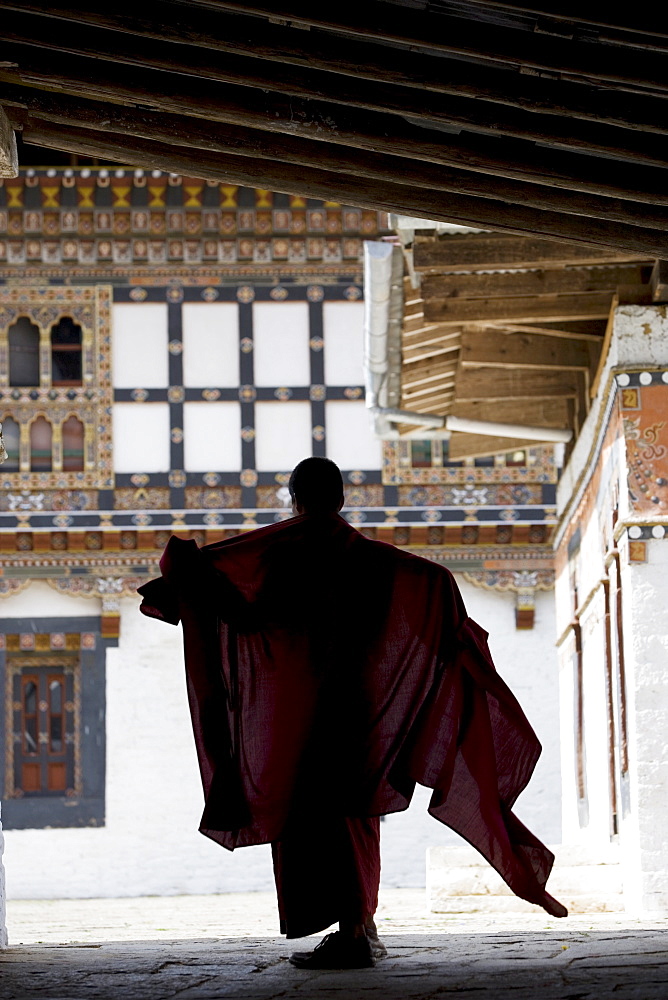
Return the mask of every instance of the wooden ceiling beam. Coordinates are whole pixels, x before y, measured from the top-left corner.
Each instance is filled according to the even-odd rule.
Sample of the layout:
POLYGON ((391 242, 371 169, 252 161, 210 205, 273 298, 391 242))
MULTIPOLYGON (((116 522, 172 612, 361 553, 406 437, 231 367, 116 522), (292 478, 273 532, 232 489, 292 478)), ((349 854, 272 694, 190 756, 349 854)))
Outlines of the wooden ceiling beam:
MULTIPOLYGON (((593 246, 577 248, 559 241, 536 238, 519 239, 515 237, 490 234, 483 236, 451 236, 423 239, 417 237, 413 246, 413 258, 415 269, 425 274, 447 272, 452 273, 480 270, 502 270, 516 268, 560 268, 576 265, 627 264, 630 255, 621 251, 603 250, 593 246)), ((652 263, 651 256, 643 257, 639 254, 638 262, 652 263)))
POLYGON ((536 15, 549 21, 565 23, 569 28, 577 24, 584 24, 622 32, 626 32, 642 41, 646 38, 648 42, 658 36, 668 39, 668 21, 663 10, 658 11, 659 17, 653 20, 649 36, 646 24, 638 24, 637 12, 630 6, 600 4, 599 0, 561 4, 557 10, 553 3, 544 4, 527 2, 511 2, 511 0, 484 0, 484 6, 536 15))
POLYGON ((548 295, 537 297, 521 297, 474 299, 455 299, 433 298, 425 301, 425 316, 433 322, 461 324, 472 320, 477 322, 512 320, 519 322, 536 323, 542 320, 554 322, 569 319, 605 318, 609 315, 613 292, 593 292, 568 295, 548 295))
POLYGON ((113 134, 65 127, 29 118, 24 127, 23 135, 26 142, 148 168, 155 168, 251 186, 263 186, 276 191, 293 192, 358 205, 471 225, 479 224, 522 233, 541 233, 589 244, 599 241, 605 246, 621 246, 633 252, 646 252, 658 257, 668 257, 668 233, 632 226, 614 225, 595 220, 530 210, 496 201, 452 195, 443 195, 402 184, 377 182, 343 173, 288 165, 270 160, 232 155, 224 157, 201 150, 136 138, 122 139, 113 134))
POLYGON ((576 371, 556 372, 534 372, 529 377, 525 371, 505 369, 465 369, 458 373, 456 389, 456 403, 475 401, 479 401, 536 399, 577 397, 581 389, 583 379, 581 374, 576 371))
POLYGON ((600 353, 600 346, 582 342, 523 334, 465 333, 461 337, 460 367, 504 367, 541 370, 574 368, 585 371, 595 370, 600 353))
MULTIPOLYGON (((347 96, 336 87, 337 106, 320 101, 304 101, 280 90, 285 82, 272 80, 275 90, 238 86, 239 79, 221 70, 232 82, 207 81, 204 70, 195 76, 196 64, 190 66, 190 75, 140 69, 146 62, 141 48, 137 55, 136 90, 128 86, 127 73, 113 62, 79 57, 69 58, 64 66, 57 53, 26 45, 14 47, 20 60, 19 69, 0 73, 0 100, 4 106, 17 106, 42 119, 76 127, 95 128, 164 141, 186 137, 189 145, 225 152, 240 148, 244 138, 237 128, 258 130, 249 136, 248 151, 273 145, 278 154, 293 161, 334 160, 358 150, 359 168, 369 171, 421 172, 423 183, 437 189, 488 197, 637 224, 665 223, 668 189, 665 170, 624 163, 619 183, 610 183, 616 164, 608 158, 603 169, 596 157, 567 154, 557 170, 558 154, 536 154, 537 146, 498 138, 457 138, 416 126, 387 113, 386 106, 370 114, 344 104, 347 96), (143 104, 140 110, 132 111, 121 104, 143 104), (57 95, 38 90, 58 85, 57 95), (262 136, 262 131, 279 132, 281 136, 262 136), (11 80, 29 83, 28 87, 12 85, 11 80), (104 97, 108 103, 84 97, 104 97)), ((652 140, 652 156, 666 159, 652 140)), ((127 53, 120 53, 116 62, 127 61, 127 53)))
MULTIPOLYGON (((424 91, 448 95, 443 121, 465 128, 487 127, 492 132, 502 128, 511 135, 515 119, 519 128, 544 115, 565 121, 553 121, 548 133, 554 142, 563 128, 562 141, 572 134, 573 119, 585 118, 594 132, 604 123, 634 129, 666 131, 664 98, 646 92, 641 95, 625 93, 621 101, 612 100, 609 88, 584 87, 568 80, 526 75, 497 66, 476 64, 465 60, 405 50, 398 59, 396 48, 378 45, 378 24, 367 40, 330 38, 325 34, 296 29, 285 23, 266 23, 248 15, 247 9, 230 17, 227 11, 191 4, 187 6, 158 0, 144 0, 140 9, 128 2, 110 8, 72 1, 62 6, 31 0, 0 0, 0 9, 30 13, 34 23, 41 17, 49 24, 60 21, 104 28, 141 36, 146 49, 152 40, 197 46, 210 50, 280 63, 282 67, 295 66, 308 73, 317 70, 355 78, 353 88, 359 88, 361 78, 382 83, 387 95, 386 109, 392 109, 392 95, 398 87, 418 89, 418 117, 420 102, 424 108, 424 91), (467 116, 466 103, 484 114, 478 126, 467 116), (458 106, 454 98, 473 99, 458 106), (488 103, 497 105, 495 109, 483 108, 488 103)), ((249 86, 260 86, 261 70, 246 69, 249 86)), ((402 96, 401 108, 406 112, 411 101, 402 96)), ((335 84, 345 92, 346 84, 340 79, 335 84)), ((312 97, 321 97, 316 84, 312 97)), ((389 11, 385 4, 382 20, 389 11)), ((32 30, 39 35, 37 22, 32 30)))
MULTIPOLYGON (((608 158, 602 166, 595 156, 539 151, 535 144, 501 138, 495 112, 495 136, 450 137, 429 127, 421 128, 388 112, 387 98, 381 95, 372 112, 360 110, 360 102, 333 83, 331 96, 335 106, 315 98, 302 86, 300 97, 284 78, 263 78, 260 85, 230 70, 229 60, 215 61, 212 68, 188 60, 181 73, 145 68, 152 58, 140 40, 136 52, 88 49, 88 57, 69 56, 64 67, 62 54, 49 49, 55 43, 13 45, 20 68, 0 74, 0 100, 4 106, 18 105, 42 119, 79 127, 107 129, 160 141, 170 141, 170 132, 188 138, 188 144, 225 152, 240 148, 243 138, 233 126, 276 132, 289 138, 256 134, 247 151, 274 143, 276 155, 294 161, 334 160, 344 155, 358 155, 358 168, 373 174, 420 172, 420 183, 441 190, 492 198, 549 209, 659 228, 666 223, 668 192, 665 169, 620 163, 620 177, 615 181, 616 163, 608 158), (143 106, 140 113, 98 102, 76 101, 59 93, 58 99, 35 88, 56 86, 62 91, 143 106), (136 95, 129 86, 123 62, 135 67, 136 95), (159 110, 182 116, 166 122, 159 110), (12 87, 11 80, 28 83, 29 87, 12 87), (351 153, 351 147, 367 153, 351 153), (386 156, 397 157, 387 164, 386 156)), ((665 166, 665 156, 653 138, 648 147, 652 159, 665 166)), ((400 97, 397 110, 411 110, 400 97)), ((591 153, 591 127, 585 129, 591 153)), ((175 69, 164 56, 164 69, 175 69)), ((427 107, 420 94, 420 109, 427 107)))
POLYGON ((628 264, 619 266, 588 269, 573 267, 561 270, 542 270, 497 274, 470 274, 425 276, 421 287, 424 300, 441 297, 450 298, 477 298, 587 292, 604 290, 614 292, 618 285, 635 285, 648 283, 651 273, 651 265, 628 264))
MULTIPOLYGON (((557 72, 568 77, 582 77, 587 84, 593 79, 605 81, 607 85, 624 89, 648 88, 660 89, 665 72, 663 52, 649 51, 640 44, 636 47, 632 38, 625 48, 613 43, 601 44, 594 39, 566 38, 553 34, 533 32, 533 25, 518 24, 516 28, 459 12, 455 13, 415 9, 403 6, 389 6, 381 0, 370 0, 351 10, 315 6, 308 0, 291 0, 287 2, 246 3, 241 0, 217 0, 216 7, 240 13, 252 13, 349 36, 378 39, 433 51, 536 70, 557 72)), ((211 7, 210 0, 191 0, 196 5, 211 7)))

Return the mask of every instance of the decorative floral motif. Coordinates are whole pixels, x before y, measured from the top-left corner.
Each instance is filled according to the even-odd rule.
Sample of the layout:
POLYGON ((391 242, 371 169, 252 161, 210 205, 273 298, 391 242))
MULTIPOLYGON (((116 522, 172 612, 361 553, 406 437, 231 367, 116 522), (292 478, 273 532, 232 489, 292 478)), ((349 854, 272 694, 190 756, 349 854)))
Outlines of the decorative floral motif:
POLYGON ((240 477, 240 482, 242 486, 248 488, 256 486, 258 477, 256 470, 246 469, 241 472, 240 477))

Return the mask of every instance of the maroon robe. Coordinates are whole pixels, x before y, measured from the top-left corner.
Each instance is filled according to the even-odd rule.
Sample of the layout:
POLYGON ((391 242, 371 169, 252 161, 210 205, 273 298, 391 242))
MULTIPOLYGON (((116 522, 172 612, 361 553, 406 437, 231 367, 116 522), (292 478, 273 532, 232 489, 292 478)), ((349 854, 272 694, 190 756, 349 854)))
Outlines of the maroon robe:
POLYGON ((226 848, 280 841, 293 829, 307 829, 312 816, 313 836, 335 817, 374 817, 408 808, 416 782, 434 789, 428 812, 466 839, 490 862, 517 895, 560 917, 568 911, 544 890, 554 856, 512 813, 512 806, 530 778, 542 748, 517 701, 495 670, 486 643, 487 634, 468 617, 452 574, 446 568, 360 534, 338 515, 303 515, 199 549, 195 542, 172 537, 161 560, 162 577, 141 587, 143 613, 183 627, 189 699, 205 798, 200 831, 226 848))

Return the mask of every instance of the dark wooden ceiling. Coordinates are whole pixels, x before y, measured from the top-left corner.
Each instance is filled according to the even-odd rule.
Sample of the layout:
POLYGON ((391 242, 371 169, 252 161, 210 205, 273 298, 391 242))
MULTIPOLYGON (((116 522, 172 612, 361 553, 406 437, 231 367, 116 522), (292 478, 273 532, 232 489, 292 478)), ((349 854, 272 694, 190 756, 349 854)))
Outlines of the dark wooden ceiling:
POLYGON ((652 9, 586 2, 575 4, 374 0, 356 4, 317 4, 307 0, 242 3, 207 0, 148 0, 112 4, 0 1, 0 102, 26 142, 122 163, 386 209, 413 215, 664 258, 668 256, 668 8, 658 4, 652 9))

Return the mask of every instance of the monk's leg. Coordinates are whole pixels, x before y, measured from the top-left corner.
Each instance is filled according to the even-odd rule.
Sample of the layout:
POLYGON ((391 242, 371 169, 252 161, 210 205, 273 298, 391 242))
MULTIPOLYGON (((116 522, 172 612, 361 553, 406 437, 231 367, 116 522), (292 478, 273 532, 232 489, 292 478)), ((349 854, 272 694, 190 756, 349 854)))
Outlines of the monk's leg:
POLYGON ((319 816, 318 821, 302 816, 299 822, 292 822, 281 840, 272 844, 274 867, 282 932, 290 938, 308 935, 324 929, 338 921, 344 934, 363 934, 366 922, 373 917, 377 904, 380 869, 379 818, 319 816))

